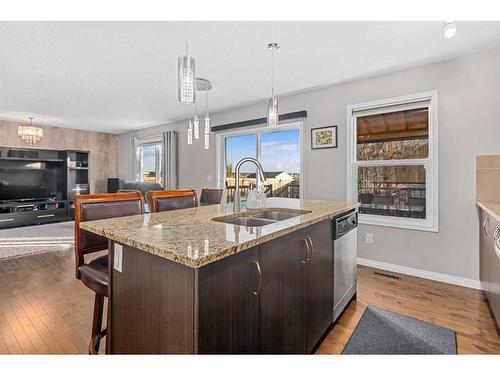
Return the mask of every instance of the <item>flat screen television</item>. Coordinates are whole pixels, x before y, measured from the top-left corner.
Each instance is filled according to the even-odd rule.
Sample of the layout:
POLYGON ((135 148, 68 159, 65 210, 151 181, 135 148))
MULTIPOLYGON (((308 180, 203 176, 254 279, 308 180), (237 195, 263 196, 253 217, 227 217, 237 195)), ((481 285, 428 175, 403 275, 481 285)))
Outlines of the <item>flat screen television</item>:
POLYGON ((12 201, 31 200, 51 198, 57 196, 58 190, 57 178, 58 179, 57 169, 49 166, 43 162, 26 162, 21 162, 2 163, 0 166, 0 201, 12 201))

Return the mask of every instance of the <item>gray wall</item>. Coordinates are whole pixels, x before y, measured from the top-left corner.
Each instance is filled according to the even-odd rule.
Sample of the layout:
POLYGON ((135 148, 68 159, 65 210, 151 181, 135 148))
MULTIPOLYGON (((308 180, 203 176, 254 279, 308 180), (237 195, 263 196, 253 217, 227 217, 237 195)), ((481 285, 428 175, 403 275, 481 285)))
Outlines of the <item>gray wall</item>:
MULTIPOLYGON (((304 123, 304 193, 306 198, 346 200, 346 105, 433 90, 438 90, 439 116, 439 233, 434 233, 363 225, 359 232, 359 256, 383 262, 478 280, 478 229, 475 205, 475 156, 479 154, 500 154, 500 49, 462 58, 323 88, 282 98, 280 104, 280 113, 302 110, 308 110, 308 117, 304 123), (324 126, 338 124, 339 147, 335 149, 311 150, 309 133, 312 127, 324 126), (371 246, 364 242, 365 233, 374 233, 374 242, 371 246)), ((158 133, 169 128, 180 131, 179 158, 179 186, 199 189, 216 185, 216 161, 215 136, 210 151, 204 151, 202 144, 186 145, 186 122, 165 125, 120 135, 118 148, 119 176, 124 179, 130 179, 130 141, 132 137, 158 133), (213 177, 211 182, 206 179, 209 174, 213 177)), ((211 121, 214 125, 265 116, 265 104, 261 103, 234 110, 214 114, 211 121)))

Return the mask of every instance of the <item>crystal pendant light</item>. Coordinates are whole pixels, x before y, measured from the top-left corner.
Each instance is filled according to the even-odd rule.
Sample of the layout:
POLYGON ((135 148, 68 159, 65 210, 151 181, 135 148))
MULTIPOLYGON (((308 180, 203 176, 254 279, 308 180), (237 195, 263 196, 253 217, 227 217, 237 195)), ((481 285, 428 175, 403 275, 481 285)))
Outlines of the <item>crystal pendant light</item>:
POLYGON ((188 143, 190 146, 193 142, 193 124, 191 119, 189 119, 188 130, 188 134, 187 132, 188 138, 188 143))
POLYGON ((210 146, 210 120, 208 106, 208 90, 205 92, 206 96, 206 110, 204 120, 204 131, 205 145, 205 149, 208 150, 210 146))
POLYGON ((180 103, 187 104, 194 104, 196 97, 196 84, 195 67, 195 63, 194 59, 189 55, 188 48, 188 44, 186 41, 186 54, 178 57, 178 99, 180 103))
POLYGON ((199 119, 196 102, 195 104, 195 113, 193 117, 193 123, 194 137, 195 139, 199 139, 199 119))
POLYGON ((279 47, 278 43, 273 43, 268 44, 268 49, 272 50, 272 75, 271 84, 272 88, 271 93, 271 97, 268 102, 268 112, 267 121, 269 127, 276 127, 279 121, 278 114, 278 102, 277 97, 274 96, 274 58, 275 52, 279 47))
MULTIPOLYGON (((203 117, 203 122, 204 130, 203 128, 204 142, 204 146, 207 151, 210 147, 210 119, 208 103, 208 93, 212 88, 212 84, 209 80, 202 78, 196 78, 196 89, 199 91, 205 92, 205 97, 206 101, 205 106, 205 113, 203 117)), ((195 118, 200 122, 200 117, 196 114, 195 118)), ((195 132, 199 131, 195 124, 194 130, 195 132)), ((194 138, 197 138, 196 134, 194 138)), ((197 110, 196 111, 198 114, 197 110)))

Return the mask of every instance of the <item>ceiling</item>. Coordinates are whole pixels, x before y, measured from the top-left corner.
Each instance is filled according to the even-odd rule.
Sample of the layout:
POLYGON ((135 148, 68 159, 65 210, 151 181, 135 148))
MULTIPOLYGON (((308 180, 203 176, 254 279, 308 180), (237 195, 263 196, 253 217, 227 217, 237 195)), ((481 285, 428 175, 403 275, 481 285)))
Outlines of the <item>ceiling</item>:
POLYGON ((177 57, 184 52, 185 40, 189 41, 191 54, 196 58, 197 76, 211 80, 214 86, 209 96, 211 112, 262 101, 270 94, 270 52, 265 48, 269 41, 278 41, 281 47, 276 54, 276 93, 284 94, 452 58, 500 46, 500 22, 458 22, 458 35, 451 39, 443 39, 442 22, 0 22, 0 119, 14 118, 23 119, 32 114, 46 124, 107 132, 118 133, 186 118, 192 113, 193 108, 177 102, 177 57))

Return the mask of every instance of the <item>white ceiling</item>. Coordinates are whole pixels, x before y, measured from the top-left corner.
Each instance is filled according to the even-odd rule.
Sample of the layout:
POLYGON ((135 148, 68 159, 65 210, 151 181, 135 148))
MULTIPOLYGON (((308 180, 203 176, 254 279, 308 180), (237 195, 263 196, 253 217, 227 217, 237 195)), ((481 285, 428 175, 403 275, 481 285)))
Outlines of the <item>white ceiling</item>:
POLYGON ((193 112, 191 107, 177 103, 177 56, 183 53, 185 41, 189 41, 191 54, 196 58, 198 76, 210 79, 214 86, 208 99, 212 111, 240 106, 265 99, 270 93, 270 53, 266 48, 267 42, 276 41, 281 45, 276 57, 276 92, 283 94, 451 58, 500 46, 500 22, 458 22, 458 34, 454 39, 443 39, 442 22, 0 22, 0 118, 21 118, 31 113, 59 126, 118 133, 151 125, 187 118, 193 112))

